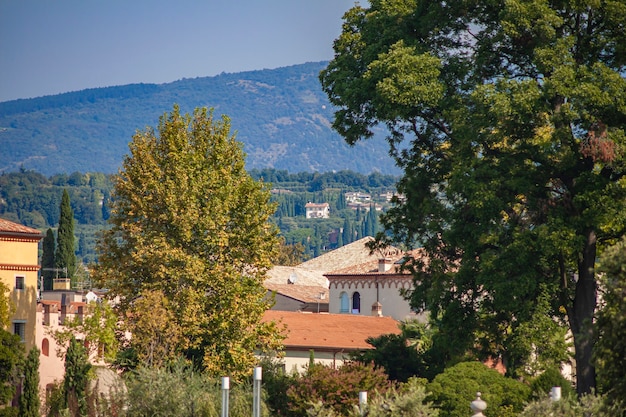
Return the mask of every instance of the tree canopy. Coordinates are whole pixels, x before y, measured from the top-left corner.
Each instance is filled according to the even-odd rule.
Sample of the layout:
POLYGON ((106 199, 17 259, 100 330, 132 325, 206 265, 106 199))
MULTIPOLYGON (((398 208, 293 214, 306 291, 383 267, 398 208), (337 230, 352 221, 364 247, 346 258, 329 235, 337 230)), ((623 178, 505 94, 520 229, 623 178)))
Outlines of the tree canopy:
POLYGON ((115 178, 111 204, 110 228, 104 232, 99 244, 99 262, 96 272, 98 281, 121 299, 120 308, 128 312, 147 291, 159 291, 168 301, 161 306, 170 309, 176 323, 184 333, 182 351, 213 375, 223 375, 226 371, 234 379, 250 372, 255 362, 254 350, 278 349, 280 340, 274 324, 260 322, 262 314, 270 306, 262 282, 277 248, 277 230, 267 221, 275 208, 270 202, 270 192, 264 184, 253 180, 244 169, 244 155, 241 145, 230 132, 230 120, 225 116, 216 121, 207 109, 197 109, 193 115, 182 115, 176 106, 172 112, 161 117, 157 133, 152 129, 137 133, 130 144, 130 154, 125 158, 119 175, 115 178))
POLYGON ((480 356, 501 356, 512 370, 525 364, 509 360, 509 346, 544 304, 535 302, 541 297, 550 301, 549 315, 558 323, 567 323, 574 336, 578 393, 589 393, 595 385, 595 371, 592 363, 593 335, 592 319, 597 305, 596 256, 602 248, 624 234, 626 187, 623 179, 626 112, 626 4, 620 0, 531 0, 483 1, 371 0, 368 7, 356 6, 345 14, 342 33, 334 43, 335 56, 320 76, 323 88, 337 109, 333 126, 350 144, 371 136, 378 125, 386 127, 391 150, 404 174, 397 188, 404 197, 383 219, 394 243, 425 247, 428 263, 415 262, 416 285, 411 304, 429 310, 442 335, 447 335, 446 347, 450 357, 475 349, 480 356))
POLYGON ((75 238, 74 233, 74 215, 70 203, 70 199, 68 191, 64 188, 59 211, 60 211, 59 224, 57 234, 57 241, 55 257, 56 267, 58 268, 65 269, 66 273, 65 277, 74 278, 76 271, 75 238))

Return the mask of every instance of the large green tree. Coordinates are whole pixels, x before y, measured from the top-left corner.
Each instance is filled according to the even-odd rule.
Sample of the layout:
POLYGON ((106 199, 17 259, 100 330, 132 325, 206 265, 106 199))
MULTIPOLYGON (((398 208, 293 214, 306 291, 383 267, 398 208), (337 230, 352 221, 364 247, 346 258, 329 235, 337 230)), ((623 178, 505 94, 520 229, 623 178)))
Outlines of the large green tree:
POLYGON ((592 363, 593 335, 592 319, 597 305, 596 257, 602 246, 624 234, 624 153, 626 113, 626 83, 624 76, 626 57, 626 4, 621 0, 452 0, 443 2, 423 0, 371 0, 368 7, 356 6, 346 13, 342 33, 334 43, 335 57, 319 77, 331 102, 338 107, 333 126, 350 144, 371 136, 379 124, 386 128, 392 153, 405 172, 397 188, 404 197, 383 219, 395 242, 426 248, 430 262, 416 262, 416 288, 412 295, 413 306, 430 310, 435 323, 446 336, 450 356, 476 348, 484 355, 502 356, 511 369, 525 365, 508 358, 508 345, 518 337, 519 326, 534 317, 539 295, 552 301, 550 315, 567 322, 574 336, 578 393, 590 392, 595 385, 595 370, 592 363))
POLYGON ((74 232, 74 215, 70 203, 69 193, 64 188, 60 205, 60 211, 55 258, 56 268, 66 269, 66 277, 72 278, 76 270, 75 239, 74 232))
POLYGON ((130 144, 130 150, 115 181, 110 224, 99 243, 99 261, 96 276, 102 286, 110 289, 111 295, 121 297, 121 310, 127 310, 147 291, 160 291, 167 300, 177 325, 182 329, 186 353, 213 374, 222 375, 227 371, 234 379, 250 372, 255 362, 254 350, 276 349, 280 342, 275 325, 261 323, 262 314, 270 306, 262 283, 277 248, 277 230, 267 221, 274 210, 267 187, 251 178, 245 170, 242 146, 230 132, 230 120, 225 116, 216 121, 207 109, 197 109, 192 116, 181 114, 176 106, 173 111, 160 119, 158 134, 152 129, 137 133, 130 144))

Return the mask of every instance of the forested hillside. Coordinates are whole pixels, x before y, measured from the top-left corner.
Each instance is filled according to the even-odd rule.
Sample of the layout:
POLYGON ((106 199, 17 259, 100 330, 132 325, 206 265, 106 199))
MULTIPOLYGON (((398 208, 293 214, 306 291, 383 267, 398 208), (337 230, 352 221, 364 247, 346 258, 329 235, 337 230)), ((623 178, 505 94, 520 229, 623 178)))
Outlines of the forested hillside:
MULTIPOLYGON (((395 190, 396 176, 377 173, 366 175, 350 171, 322 173, 302 172, 290 175, 287 170, 263 169, 252 169, 249 175, 270 185, 272 192, 272 200, 278 205, 272 221, 277 224, 287 244, 302 244, 306 259, 368 235, 372 236, 379 230, 378 215, 389 205, 388 198, 395 190), (331 216, 326 219, 305 219, 305 206, 308 202, 329 204, 331 216), (361 193, 359 197, 348 198, 348 193, 361 193)), ((86 173, 58 174, 47 177, 34 171, 22 170, 18 172, 0 174, 0 217, 38 229, 45 233, 48 228, 57 229, 59 218, 59 211, 63 189, 68 191, 75 220, 76 248, 78 259, 88 263, 95 260, 95 240, 98 231, 106 227, 108 216, 108 203, 112 187, 111 176, 101 173, 86 173)))
POLYGON ((0 172, 15 172, 22 168, 36 171, 48 176, 62 173, 83 172, 115 173, 128 151, 127 146, 136 130, 156 126, 160 116, 178 104, 183 112, 192 113, 195 107, 214 108, 216 114, 230 117, 238 140, 244 144, 249 169, 275 168, 292 172, 322 172, 348 170, 367 174, 375 171, 396 175, 400 174, 389 155, 386 142, 380 137, 351 147, 331 128, 333 110, 321 88, 317 75, 326 63, 317 62, 269 70, 263 70, 181 80, 165 84, 139 84, 93 89, 31 99, 16 100, 0 103, 0 172))

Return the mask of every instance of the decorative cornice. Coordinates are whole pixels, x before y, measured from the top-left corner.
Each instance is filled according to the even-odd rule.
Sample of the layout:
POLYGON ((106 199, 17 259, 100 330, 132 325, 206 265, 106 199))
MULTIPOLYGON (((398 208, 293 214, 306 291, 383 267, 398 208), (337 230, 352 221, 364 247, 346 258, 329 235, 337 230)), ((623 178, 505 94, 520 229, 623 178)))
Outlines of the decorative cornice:
POLYGON ((40 241, 42 237, 40 236, 36 236, 30 235, 32 236, 4 235, 0 235, 0 241, 11 242, 38 242, 40 241))
POLYGON ((377 284, 381 290, 386 287, 391 288, 410 288, 413 283, 412 277, 410 275, 402 274, 397 275, 377 276, 366 275, 358 276, 333 276, 330 280, 329 287, 334 289, 359 288, 376 288, 377 284))
POLYGON ((26 265, 8 264, 4 264, 0 263, 0 270, 4 270, 23 271, 37 271, 42 267, 39 265, 26 265))

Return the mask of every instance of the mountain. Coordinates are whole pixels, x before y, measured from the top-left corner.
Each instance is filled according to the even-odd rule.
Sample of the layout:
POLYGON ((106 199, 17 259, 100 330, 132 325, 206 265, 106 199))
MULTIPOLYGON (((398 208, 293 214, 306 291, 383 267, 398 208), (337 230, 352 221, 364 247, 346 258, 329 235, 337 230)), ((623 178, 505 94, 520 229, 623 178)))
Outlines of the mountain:
POLYGON ((350 170, 365 174, 376 172, 395 175, 399 173, 388 153, 388 147, 383 138, 374 138, 351 147, 331 128, 333 109, 321 87, 317 76, 327 63, 317 62, 279 68, 186 79, 164 84, 136 84, 92 89, 36 98, 0 102, 0 172, 13 172, 22 168, 50 175, 61 173, 84 172, 114 173, 118 170, 134 133, 139 130, 158 126, 158 118, 178 104, 183 112, 192 113, 195 107, 213 108, 216 116, 227 115, 239 141, 243 143, 249 169, 275 168, 292 172, 323 172, 350 170))

